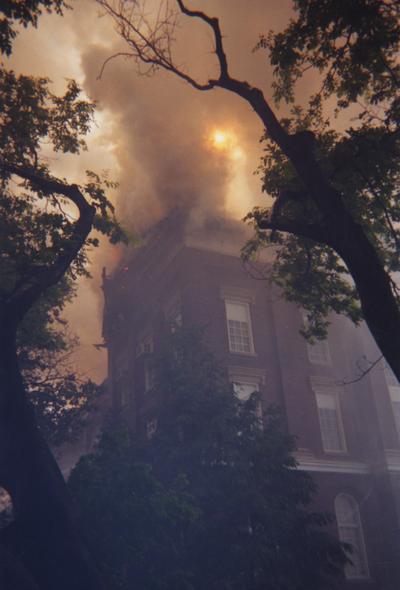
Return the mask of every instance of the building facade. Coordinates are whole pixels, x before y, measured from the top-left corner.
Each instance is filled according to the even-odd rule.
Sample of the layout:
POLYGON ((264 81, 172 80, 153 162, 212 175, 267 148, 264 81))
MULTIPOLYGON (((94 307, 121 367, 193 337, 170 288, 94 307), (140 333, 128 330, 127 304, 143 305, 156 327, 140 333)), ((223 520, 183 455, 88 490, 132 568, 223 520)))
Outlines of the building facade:
POLYGON ((121 409, 134 428, 150 434, 156 426, 150 414, 158 401, 152 393, 153 380, 152 357, 165 327, 179 324, 204 326, 206 342, 225 367, 237 395, 244 398, 257 389, 261 396, 261 413, 270 403, 283 407, 289 432, 297 437, 299 468, 308 471, 317 482, 319 491, 315 507, 335 514, 332 530, 341 539, 353 545, 352 564, 348 566, 339 587, 345 589, 393 590, 400 588, 400 386, 381 362, 360 379, 360 372, 367 362, 376 360, 379 355, 365 328, 355 328, 346 320, 340 317, 333 319, 327 341, 310 346, 298 333, 304 321, 300 309, 284 300, 278 291, 244 267, 240 259, 240 248, 247 239, 242 225, 220 220, 211 220, 197 227, 183 216, 176 213, 163 221, 145 236, 143 244, 111 278, 104 278, 105 307, 104 336, 109 352, 109 384, 114 404, 121 409))

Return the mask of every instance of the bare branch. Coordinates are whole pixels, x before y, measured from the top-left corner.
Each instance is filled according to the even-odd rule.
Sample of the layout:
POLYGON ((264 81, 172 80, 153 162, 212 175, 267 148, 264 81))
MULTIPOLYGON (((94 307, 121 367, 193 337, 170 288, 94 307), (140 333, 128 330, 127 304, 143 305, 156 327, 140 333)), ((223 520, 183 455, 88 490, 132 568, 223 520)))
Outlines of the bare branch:
POLYGON ((306 223, 299 219, 290 219, 282 213, 286 204, 292 200, 287 192, 283 192, 276 200, 267 214, 256 211, 252 214, 259 229, 264 230, 278 231, 302 236, 305 238, 320 242, 325 242, 324 233, 320 225, 306 223))
POLYGON ((360 374, 352 380, 347 380, 339 381, 338 380, 337 385, 344 386, 348 385, 353 384, 360 381, 375 368, 384 357, 381 354, 374 362, 368 361, 369 362, 369 366, 365 369, 361 370, 360 374))
POLYGON ((130 57, 134 59, 141 74, 151 75, 159 69, 163 69, 177 76, 198 90, 210 90, 216 86, 215 81, 210 80, 204 83, 198 81, 183 70, 180 66, 176 65, 173 58, 172 49, 177 21, 177 14, 169 8, 168 3, 161 3, 154 21, 150 22, 145 13, 143 6, 139 1, 134 3, 121 0, 114 2, 107 0, 96 0, 112 18, 116 26, 117 31, 131 49, 131 53, 121 52, 109 57, 104 63, 101 69, 100 76, 108 62, 118 56, 130 57), (143 64, 146 69, 142 69, 143 64))
POLYGON ((16 175, 29 181, 35 189, 36 188, 49 195, 54 193, 63 195, 72 201, 78 208, 81 214, 87 210, 92 208, 85 198, 76 184, 69 185, 54 179, 44 177, 39 174, 35 170, 9 164, 4 162, 0 162, 3 170, 16 175))
POLYGON ((108 63, 117 58, 120 57, 132 58, 132 54, 131 54, 127 52, 119 52, 110 56, 104 61, 102 65, 99 73, 96 80, 100 80, 102 77, 105 69, 108 64, 108 63))
POLYGON ((215 52, 218 58, 220 69, 220 80, 226 79, 230 78, 228 71, 228 65, 226 55, 223 47, 222 36, 218 18, 214 17, 210 17, 202 11, 188 9, 184 4, 182 0, 176 0, 181 12, 187 16, 191 17, 198 18, 210 26, 213 30, 215 42, 215 52))

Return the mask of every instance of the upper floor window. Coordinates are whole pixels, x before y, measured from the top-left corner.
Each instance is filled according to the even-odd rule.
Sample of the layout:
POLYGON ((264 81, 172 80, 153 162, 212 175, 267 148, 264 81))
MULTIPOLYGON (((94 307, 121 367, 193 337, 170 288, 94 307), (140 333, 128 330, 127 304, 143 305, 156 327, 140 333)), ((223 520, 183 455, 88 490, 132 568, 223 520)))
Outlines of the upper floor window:
POLYGON ((230 351, 236 353, 244 353, 250 354, 254 353, 254 348, 249 303, 238 300, 225 300, 225 304, 227 323, 229 346, 230 351))
MULTIPOLYGON (((307 352, 309 360, 312 364, 331 365, 332 363, 328 339, 323 340, 317 340, 312 344, 307 341, 307 352)), ((307 327, 308 321, 307 315, 305 312, 302 314, 303 322, 304 326, 307 327)))
MULTIPOLYGON (((256 380, 253 381, 249 380, 243 380, 239 379, 232 382, 233 387, 235 395, 240 401, 244 402, 248 400, 252 394, 259 391, 259 382, 256 380)), ((260 427, 262 423, 262 408, 261 401, 257 400, 256 411, 257 420, 260 421, 260 427)))
POLYGON ((242 401, 247 401, 253 393, 259 391, 259 386, 258 382, 245 381, 239 380, 241 381, 233 381, 233 387, 234 391, 238 399, 242 401))
POLYGON ((363 533, 358 504, 354 498, 347 494, 339 494, 335 500, 335 511, 340 541, 347 543, 352 546, 352 550, 348 556, 351 562, 345 566, 345 572, 346 578, 364 578, 369 576, 367 558, 363 533))
POLYGON ((318 341, 313 344, 307 343, 307 349, 309 361, 314 364, 331 365, 331 359, 329 345, 327 340, 321 340, 323 341, 318 341))
POLYGON ((344 433, 338 393, 334 388, 321 388, 315 390, 323 447, 325 452, 344 452, 346 449, 344 433))

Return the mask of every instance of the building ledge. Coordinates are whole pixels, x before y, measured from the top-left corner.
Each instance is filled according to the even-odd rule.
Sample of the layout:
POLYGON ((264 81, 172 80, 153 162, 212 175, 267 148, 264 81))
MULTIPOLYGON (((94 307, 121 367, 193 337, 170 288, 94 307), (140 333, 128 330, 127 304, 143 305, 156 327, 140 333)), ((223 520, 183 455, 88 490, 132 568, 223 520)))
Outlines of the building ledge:
POLYGON ((343 459, 323 458, 318 458, 307 452, 297 452, 294 456, 298 464, 298 468, 305 471, 316 472, 347 473, 345 474, 368 474, 370 471, 369 465, 363 462, 342 460, 343 459))

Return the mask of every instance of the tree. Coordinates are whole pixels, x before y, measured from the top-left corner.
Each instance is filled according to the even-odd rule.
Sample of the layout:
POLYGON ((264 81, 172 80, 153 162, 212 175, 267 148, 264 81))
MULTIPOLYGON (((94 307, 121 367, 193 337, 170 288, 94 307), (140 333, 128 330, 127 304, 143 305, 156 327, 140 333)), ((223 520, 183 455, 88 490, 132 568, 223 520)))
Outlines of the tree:
POLYGON ((0 23, 0 53, 10 55, 12 51, 12 43, 17 36, 16 23, 26 28, 30 25, 36 27, 39 16, 42 14, 43 9, 49 13, 53 11, 61 16, 63 10, 69 6, 62 0, 25 0, 22 2, 19 0, 7 0, 2 3, 0 23))
POLYGON ((113 588, 183 589, 192 590, 224 588, 231 590, 242 589, 328 588, 347 560, 342 547, 325 529, 330 520, 329 515, 311 512, 309 505, 315 492, 314 483, 306 473, 297 470, 293 456, 294 440, 284 433, 277 409, 271 409, 266 417, 265 429, 261 427, 256 393, 245 403, 236 398, 224 372, 202 342, 197 329, 179 331, 166 337, 162 351, 155 361, 155 397, 159 405, 148 414, 147 437, 129 435, 129 430, 119 427, 105 433, 96 452, 80 460, 69 480, 70 489, 83 514, 84 524, 99 561, 113 588))
POLYGON ((250 216, 254 223, 257 236, 246 252, 254 251, 260 244, 271 243, 278 244, 280 253, 270 276, 279 283, 290 298, 306 306, 309 324, 305 332, 310 336, 323 337, 326 330, 326 316, 331 309, 346 314, 354 321, 364 318, 376 342, 396 375, 400 380, 400 314, 397 288, 390 273, 398 269, 398 207, 397 203, 398 157, 399 65, 396 61, 400 36, 398 3, 394 0, 352 0, 343 4, 332 0, 294 0, 295 17, 283 33, 260 38, 257 48, 269 51, 269 59, 276 69, 275 100, 294 101, 293 84, 309 69, 316 68, 322 79, 322 90, 312 98, 307 113, 295 106, 289 119, 279 120, 261 90, 231 76, 219 20, 199 10, 190 9, 182 0, 176 0, 177 11, 164 2, 154 19, 147 18, 144 2, 131 3, 127 0, 96 0, 114 20, 117 30, 126 43, 125 57, 132 57, 139 67, 144 64, 146 73, 151 74, 161 68, 175 75, 201 92, 220 88, 236 94, 252 108, 265 127, 266 153, 262 166, 265 171, 264 187, 276 199, 270 209, 256 209, 250 216), (195 79, 173 60, 174 31, 180 16, 197 19, 209 27, 214 39, 214 50, 219 70, 218 76, 204 81, 195 79), (323 117, 323 101, 337 94, 337 111, 363 100, 367 104, 359 110, 360 122, 341 134, 328 130, 323 117), (312 296, 308 300, 305 285, 312 287, 312 296))
POLYGON ((48 79, 19 75, 2 68, 0 72, 0 143, 2 156, 0 162, 0 204, 1 216, 0 259, 1 263, 0 320, 0 484, 11 496, 15 519, 2 533, 2 582, 12 588, 23 586, 22 581, 13 579, 10 583, 7 572, 15 571, 15 560, 21 580, 29 577, 40 589, 101 588, 101 583, 92 565, 85 545, 80 536, 63 477, 43 437, 39 431, 21 372, 18 356, 26 344, 26 332, 42 321, 41 328, 37 333, 36 351, 47 347, 39 339, 47 336, 52 342, 53 349, 63 345, 57 334, 48 327, 57 319, 75 278, 86 273, 88 251, 98 244, 98 239, 89 235, 93 228, 109 236, 113 243, 124 236, 113 215, 113 207, 104 193, 113 187, 113 182, 87 171, 87 181, 82 187, 52 176, 49 161, 43 156, 42 145, 53 148, 54 152, 78 154, 86 146, 83 137, 89 130, 94 108, 94 104, 80 99, 80 89, 74 81, 69 81, 64 96, 52 94, 48 79))

